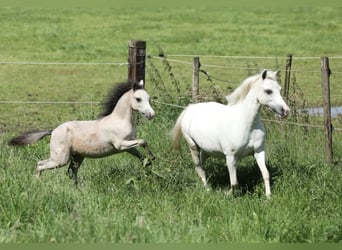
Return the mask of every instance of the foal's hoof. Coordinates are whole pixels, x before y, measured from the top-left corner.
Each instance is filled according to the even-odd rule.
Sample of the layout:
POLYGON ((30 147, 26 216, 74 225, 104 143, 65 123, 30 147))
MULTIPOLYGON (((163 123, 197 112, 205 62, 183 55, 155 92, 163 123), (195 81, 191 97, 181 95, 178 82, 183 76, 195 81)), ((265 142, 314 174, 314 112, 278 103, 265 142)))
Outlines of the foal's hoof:
POLYGON ((71 168, 68 168, 66 172, 66 174, 69 178, 73 179, 74 177, 73 173, 71 168))
POLYGON ((147 167, 152 165, 152 161, 148 158, 144 158, 142 162, 143 167, 147 167))
POLYGON ((40 177, 41 172, 37 170, 33 173, 33 176, 37 179, 41 178, 40 177))

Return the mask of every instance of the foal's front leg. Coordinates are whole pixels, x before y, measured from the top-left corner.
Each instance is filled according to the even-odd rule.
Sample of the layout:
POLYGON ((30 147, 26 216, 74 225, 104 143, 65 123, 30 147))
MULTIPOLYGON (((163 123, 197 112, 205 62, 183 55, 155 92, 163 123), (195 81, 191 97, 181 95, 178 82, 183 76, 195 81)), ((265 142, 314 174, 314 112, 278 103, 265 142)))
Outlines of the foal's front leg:
POLYGON ((121 151, 123 151, 125 150, 141 159, 142 156, 138 150, 134 149, 135 147, 140 146, 144 148, 147 152, 149 156, 149 160, 154 160, 155 158, 146 141, 142 139, 139 139, 135 140, 124 140, 119 142, 113 143, 115 148, 121 151))
POLYGON ((68 166, 67 174, 70 178, 74 180, 75 185, 79 184, 78 183, 78 178, 77 176, 78 170, 84 159, 84 157, 78 154, 73 154, 71 158, 69 168, 68 166))

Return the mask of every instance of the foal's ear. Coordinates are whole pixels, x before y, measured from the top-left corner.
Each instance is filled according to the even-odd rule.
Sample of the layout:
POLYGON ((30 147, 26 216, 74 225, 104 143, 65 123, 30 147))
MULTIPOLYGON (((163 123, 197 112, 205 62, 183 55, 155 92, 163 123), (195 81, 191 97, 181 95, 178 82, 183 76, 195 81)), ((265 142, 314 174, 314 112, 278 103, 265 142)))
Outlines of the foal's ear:
POLYGON ((267 70, 264 70, 261 75, 262 75, 262 79, 265 80, 267 76, 267 70))
POLYGON ((144 81, 142 80, 138 81, 136 81, 133 86, 134 91, 135 90, 139 89, 143 89, 144 87, 144 81))
POLYGON ((138 85, 140 88, 144 88, 144 81, 142 80, 141 79, 138 83, 138 85))

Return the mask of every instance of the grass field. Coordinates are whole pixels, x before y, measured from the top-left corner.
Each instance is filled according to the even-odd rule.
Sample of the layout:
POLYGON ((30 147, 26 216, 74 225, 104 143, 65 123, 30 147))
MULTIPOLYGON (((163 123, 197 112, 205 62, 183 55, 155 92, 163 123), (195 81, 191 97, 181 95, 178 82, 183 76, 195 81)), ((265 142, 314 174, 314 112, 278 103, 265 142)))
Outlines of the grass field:
MULTIPOLYGON (((45 62, 41 64, 0 63, 0 242, 59 242, 175 243, 276 242, 342 242, 342 138, 340 130, 334 130, 334 164, 329 167, 324 161, 324 129, 265 121, 267 132, 267 164, 272 177, 272 200, 266 200, 261 175, 253 158, 245 158, 238 169, 238 177, 242 194, 236 197, 225 196, 225 190, 229 189, 229 180, 224 161, 211 158, 205 166, 213 191, 206 193, 196 175, 185 143, 180 152, 169 151, 169 133, 181 109, 163 104, 168 103, 183 106, 190 102, 192 70, 192 55, 200 55, 201 69, 208 71, 214 81, 208 83, 206 75, 201 75, 201 100, 220 100, 248 76, 264 68, 280 69, 283 83, 286 55, 290 53, 294 55, 290 102, 292 110, 321 104, 320 56, 330 56, 332 101, 333 105, 342 105, 341 75, 342 65, 340 42, 342 38, 341 7, 300 5, 293 7, 257 5, 246 9, 236 4, 228 6, 206 4, 185 8, 172 8, 153 6, 94 8, 56 8, 0 7, 0 62, 45 62), (127 78, 127 66, 119 64, 127 62, 127 42, 131 39, 147 40, 146 82, 157 115, 153 121, 138 118, 138 136, 147 140, 156 156, 156 160, 150 168, 143 168, 138 161, 127 154, 116 155, 101 159, 86 159, 79 172, 80 184, 77 188, 66 175, 66 168, 44 172, 40 181, 32 177, 37 161, 48 157, 48 138, 29 147, 13 148, 7 146, 8 139, 22 131, 34 128, 52 128, 65 121, 79 119, 95 119, 100 110, 98 105, 114 82, 119 82, 127 78), (160 60, 157 55, 163 52, 168 60, 160 60), (71 104, 42 103, 40 102, 75 102, 71 104), (99 64, 104 62, 117 62, 117 65, 99 64), (241 56, 239 58, 216 56, 241 56), (50 64, 63 62, 75 64, 50 64)), ((321 117, 298 116, 294 114, 286 121, 299 124, 324 125, 321 117)), ((333 119, 333 127, 342 128, 341 116, 333 119)), ((272 120, 276 119, 273 114, 263 109, 263 117, 272 120)))

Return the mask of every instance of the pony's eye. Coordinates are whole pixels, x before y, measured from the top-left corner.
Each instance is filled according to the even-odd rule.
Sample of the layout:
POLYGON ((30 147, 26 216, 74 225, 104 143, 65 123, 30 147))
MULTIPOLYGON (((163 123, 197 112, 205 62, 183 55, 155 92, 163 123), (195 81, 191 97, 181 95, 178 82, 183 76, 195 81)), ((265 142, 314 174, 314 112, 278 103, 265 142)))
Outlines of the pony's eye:
POLYGON ((266 89, 265 92, 266 94, 270 95, 274 92, 270 89, 266 89))
POLYGON ((139 104, 142 100, 142 99, 137 97, 136 100, 139 104))

